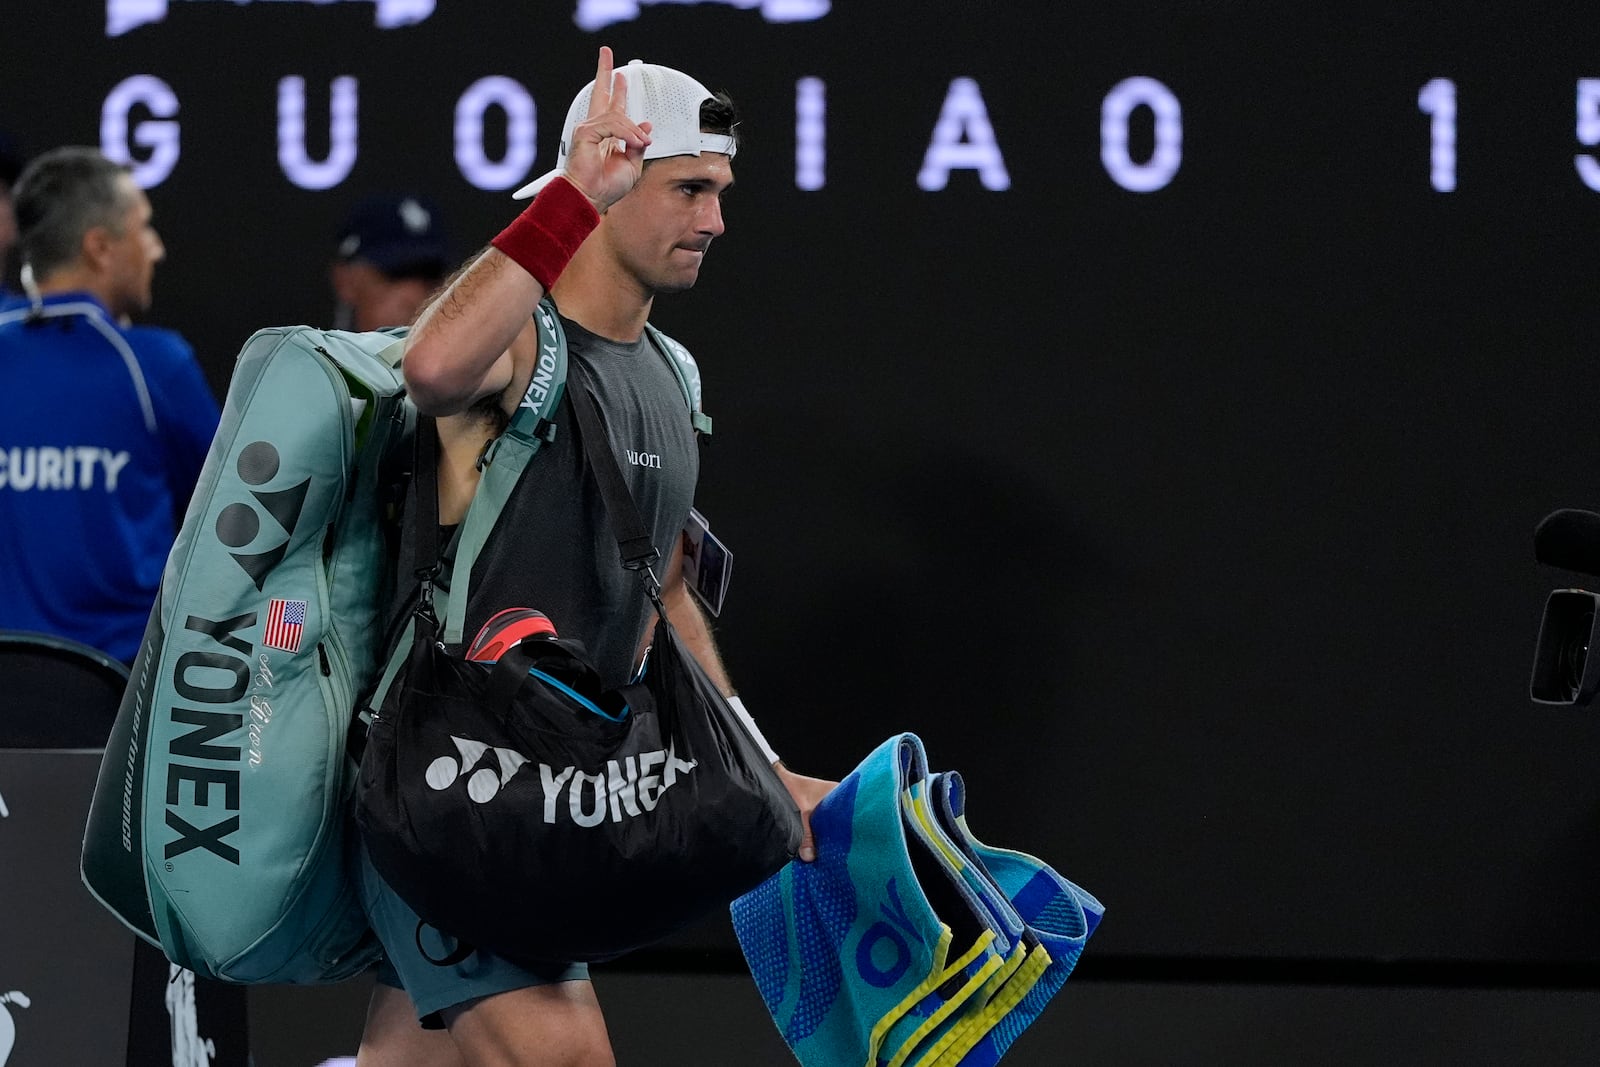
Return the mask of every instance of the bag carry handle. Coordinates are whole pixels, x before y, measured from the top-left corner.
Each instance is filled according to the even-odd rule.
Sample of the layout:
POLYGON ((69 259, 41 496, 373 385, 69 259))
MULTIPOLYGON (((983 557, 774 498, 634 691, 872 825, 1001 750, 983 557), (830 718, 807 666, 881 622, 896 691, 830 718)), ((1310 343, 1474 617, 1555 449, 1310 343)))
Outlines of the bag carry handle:
POLYGON ((484 695, 484 706, 499 719, 505 720, 534 663, 533 657, 529 655, 518 646, 513 646, 500 655, 491 672, 490 681, 484 695))

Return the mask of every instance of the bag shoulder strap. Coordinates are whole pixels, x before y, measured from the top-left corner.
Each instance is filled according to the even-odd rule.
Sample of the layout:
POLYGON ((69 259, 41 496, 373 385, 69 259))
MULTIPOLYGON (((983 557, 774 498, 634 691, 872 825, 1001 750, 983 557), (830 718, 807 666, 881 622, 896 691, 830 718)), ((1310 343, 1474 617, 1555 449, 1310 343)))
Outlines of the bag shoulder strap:
POLYGON ((692 427, 701 435, 709 438, 712 433, 712 418, 702 410, 702 384, 697 362, 683 345, 646 322, 646 332, 655 347, 675 373, 690 410, 692 427))
MULTIPOLYGON (((464 607, 470 590, 472 569, 499 516, 526 467, 542 445, 555 439, 555 412, 564 394, 568 367, 566 339, 553 305, 546 297, 534 312, 538 335, 538 354, 530 381, 507 429, 489 444, 480 462, 481 477, 458 536, 455 560, 451 570, 448 599, 464 607)), ((465 610, 450 612, 442 601, 439 608, 445 623, 444 642, 458 644, 463 638, 465 610)))
POLYGON ((662 557, 651 541, 650 531, 643 521, 630 493, 606 433, 598 405, 589 387, 587 377, 581 366, 576 364, 572 367, 574 387, 571 405, 579 426, 579 447, 587 466, 594 475, 604 501, 612 533, 617 543, 623 567, 640 575, 649 598, 664 624, 668 621, 658 577, 652 567, 662 557))

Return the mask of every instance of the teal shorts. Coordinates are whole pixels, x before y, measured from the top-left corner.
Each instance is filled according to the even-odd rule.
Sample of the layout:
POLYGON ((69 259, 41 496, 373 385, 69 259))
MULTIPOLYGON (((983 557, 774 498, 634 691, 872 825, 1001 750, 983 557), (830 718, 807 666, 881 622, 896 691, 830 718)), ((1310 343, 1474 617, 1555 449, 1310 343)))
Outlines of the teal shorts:
POLYGON ((436 959, 442 959, 456 948, 455 940, 429 926, 423 926, 414 911, 393 891, 373 867, 364 846, 358 845, 357 875, 363 908, 386 954, 377 971, 378 982, 408 993, 424 1029, 442 1029, 441 1011, 489 995, 532 986, 589 979, 588 965, 581 963, 555 963, 536 971, 476 949, 459 963, 441 967, 423 954, 422 946, 436 959))

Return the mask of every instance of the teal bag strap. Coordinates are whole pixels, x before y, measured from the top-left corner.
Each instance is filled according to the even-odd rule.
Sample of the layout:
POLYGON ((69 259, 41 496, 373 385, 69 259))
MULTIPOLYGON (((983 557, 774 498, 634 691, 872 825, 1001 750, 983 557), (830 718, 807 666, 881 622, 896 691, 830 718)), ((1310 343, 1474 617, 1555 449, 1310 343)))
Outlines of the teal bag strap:
POLYGON ((712 419, 702 411, 702 385, 697 363, 685 347, 647 322, 646 332, 670 367, 674 370, 690 410, 693 428, 699 433, 708 437, 712 434, 712 419))
POLYGON ((402 363, 408 331, 406 327, 378 332, 388 333, 394 338, 391 343, 376 354, 378 359, 391 368, 398 371, 402 363))
MULTIPOLYGON (((534 454, 554 435, 554 414, 563 394, 567 375, 567 348, 564 333, 548 297, 537 308, 534 316, 538 331, 538 355, 530 383, 507 429, 489 445, 480 463, 481 477, 459 535, 449 583, 452 601, 463 606, 468 603, 472 568, 505 504, 534 454)), ((462 642, 465 611, 448 612, 440 606, 439 617, 445 620, 444 642, 450 645, 462 642)))

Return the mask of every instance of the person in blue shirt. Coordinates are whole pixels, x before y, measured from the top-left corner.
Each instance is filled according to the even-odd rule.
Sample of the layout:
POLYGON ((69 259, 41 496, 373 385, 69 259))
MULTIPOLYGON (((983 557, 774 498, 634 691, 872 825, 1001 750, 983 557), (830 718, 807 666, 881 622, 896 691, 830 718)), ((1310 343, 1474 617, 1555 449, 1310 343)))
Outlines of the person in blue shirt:
POLYGON ((0 628, 38 631, 78 640, 125 662, 137 653, 176 531, 219 421, 219 408, 189 345, 174 331, 126 324, 149 309, 154 267, 165 255, 148 199, 126 170, 90 148, 67 147, 43 153, 24 169, 14 190, 14 204, 28 300, 0 314, 0 628))

